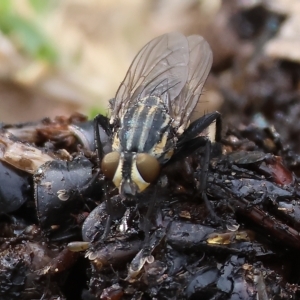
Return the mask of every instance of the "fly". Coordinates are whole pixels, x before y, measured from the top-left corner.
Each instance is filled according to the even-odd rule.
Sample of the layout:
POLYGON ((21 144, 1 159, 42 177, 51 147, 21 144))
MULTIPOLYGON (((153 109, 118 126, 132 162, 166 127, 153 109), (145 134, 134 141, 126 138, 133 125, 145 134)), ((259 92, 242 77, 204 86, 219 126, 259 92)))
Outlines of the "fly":
POLYGON ((111 179, 122 195, 134 195, 143 191, 152 183, 156 181, 160 173, 161 167, 167 163, 170 159, 182 153, 189 154, 198 147, 214 141, 216 134, 212 137, 208 137, 208 127, 219 121, 219 113, 215 112, 204 116, 190 124, 191 116, 199 100, 203 86, 211 68, 212 62, 212 52, 210 46, 203 37, 196 35, 187 37, 180 33, 173 32, 157 37, 145 45, 139 52, 133 61, 111 104, 111 116, 109 122, 112 129, 112 151, 104 156, 101 163, 101 168, 106 178, 111 179))

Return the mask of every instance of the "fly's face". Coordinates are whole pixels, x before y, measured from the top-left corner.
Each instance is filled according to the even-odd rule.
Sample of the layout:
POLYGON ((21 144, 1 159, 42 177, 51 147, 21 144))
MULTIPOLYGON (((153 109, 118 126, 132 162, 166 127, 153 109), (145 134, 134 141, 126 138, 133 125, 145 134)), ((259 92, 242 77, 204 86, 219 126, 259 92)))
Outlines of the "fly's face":
POLYGON ((200 36, 194 36, 186 37, 179 33, 169 33, 152 40, 142 48, 135 58, 117 92, 112 105, 112 111, 110 121, 114 131, 113 138, 113 151, 104 157, 101 164, 102 171, 106 177, 111 179, 122 194, 133 195, 144 190, 158 178, 161 168, 172 156, 177 146, 177 142, 183 135, 190 122, 190 117, 199 99, 204 84, 212 64, 212 54, 208 43, 200 36))
POLYGON ((160 170, 160 165, 156 158, 146 153, 116 152, 111 152, 105 156, 102 162, 102 169, 105 175, 113 181, 116 187, 118 187, 121 194, 126 195, 134 195, 138 192, 145 190, 152 182, 156 180, 159 174, 160 170))

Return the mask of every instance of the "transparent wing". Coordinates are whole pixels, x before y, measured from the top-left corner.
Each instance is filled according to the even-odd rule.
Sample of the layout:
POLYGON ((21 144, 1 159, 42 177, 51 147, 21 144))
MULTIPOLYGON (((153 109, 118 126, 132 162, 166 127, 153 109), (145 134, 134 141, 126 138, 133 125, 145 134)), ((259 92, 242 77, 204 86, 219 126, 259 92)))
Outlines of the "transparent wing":
MULTIPOLYGON (((112 124, 116 118, 121 118, 127 108, 135 103, 140 99, 147 95, 156 95, 162 97, 167 108, 172 109, 172 102, 179 94, 185 85, 188 77, 189 61, 189 46, 187 38, 182 34, 174 32, 157 37, 144 46, 137 55, 133 61, 126 75, 117 92, 113 102, 110 123, 112 124)), ((168 112, 172 115, 172 111, 168 112)))
POLYGON ((197 104, 201 94, 203 86, 206 80, 212 65, 213 58, 211 49, 209 45, 203 37, 196 35, 192 35, 187 38, 189 47, 189 54, 188 77, 187 81, 181 92, 172 103, 172 107, 173 127, 178 128, 179 133, 181 133, 185 130, 188 125, 191 114, 197 104))

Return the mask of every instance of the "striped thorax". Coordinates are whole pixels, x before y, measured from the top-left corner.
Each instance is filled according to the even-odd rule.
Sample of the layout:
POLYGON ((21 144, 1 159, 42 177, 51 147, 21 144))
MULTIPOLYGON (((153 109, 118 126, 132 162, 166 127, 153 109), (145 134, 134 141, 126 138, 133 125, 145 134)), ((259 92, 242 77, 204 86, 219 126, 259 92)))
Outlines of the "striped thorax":
POLYGON ((172 120, 168 113, 163 101, 158 96, 147 96, 128 109, 120 120, 120 126, 114 134, 113 141, 113 152, 105 156, 104 161, 104 170, 108 160, 119 160, 113 165, 117 167, 112 179, 115 185, 120 188, 122 194, 134 194, 142 191, 149 186, 152 181, 156 179, 160 170, 160 166, 170 159, 173 153, 174 148, 175 136, 171 124, 172 120))

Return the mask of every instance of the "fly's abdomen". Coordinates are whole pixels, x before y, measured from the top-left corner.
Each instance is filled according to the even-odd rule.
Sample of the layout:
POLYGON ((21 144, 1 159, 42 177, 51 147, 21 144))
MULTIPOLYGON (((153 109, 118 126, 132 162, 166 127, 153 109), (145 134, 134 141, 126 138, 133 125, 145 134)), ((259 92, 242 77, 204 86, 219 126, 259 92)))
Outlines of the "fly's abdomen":
POLYGON ((119 131, 115 134, 113 146, 114 151, 123 152, 147 153, 157 158, 162 163, 169 159, 171 155, 168 150, 172 150, 173 139, 171 137, 171 119, 160 98, 153 96, 149 96, 140 100, 140 102, 129 108, 126 112, 121 120, 119 131))

